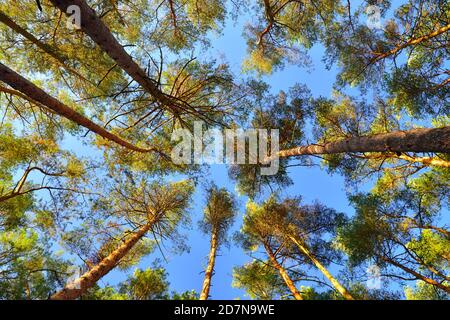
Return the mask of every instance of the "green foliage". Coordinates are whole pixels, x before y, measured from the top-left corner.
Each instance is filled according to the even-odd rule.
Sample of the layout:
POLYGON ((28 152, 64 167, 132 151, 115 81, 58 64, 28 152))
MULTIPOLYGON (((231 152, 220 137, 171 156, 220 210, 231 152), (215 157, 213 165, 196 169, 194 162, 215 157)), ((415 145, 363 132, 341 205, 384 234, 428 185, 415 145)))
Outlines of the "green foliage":
POLYGON ((168 283, 166 279, 167 275, 164 269, 153 269, 149 268, 145 270, 136 269, 132 277, 120 285, 119 291, 126 294, 130 299, 137 300, 155 300, 164 298, 167 293, 168 287, 168 283))
POLYGON ((252 262, 240 267, 235 267, 233 271, 233 281, 232 285, 233 287, 245 290, 247 295, 252 299, 265 300, 271 300, 289 295, 283 281, 280 276, 269 264, 255 260, 252 261, 252 262))
POLYGON ((404 291, 405 296, 407 300, 449 300, 449 294, 447 294, 437 290, 432 286, 421 281, 417 281, 415 287, 406 287, 404 291))
POLYGON ((224 241, 228 230, 231 226, 237 213, 237 204, 233 195, 229 193, 225 188, 219 188, 213 184, 206 189, 207 196, 203 219, 200 223, 200 226, 203 232, 209 234, 214 232, 220 241, 224 241))
POLYGON ((436 233, 431 230, 423 230, 420 235, 419 239, 414 239, 406 245, 408 248, 418 254, 426 265, 435 265, 441 268, 446 269, 450 271, 449 260, 450 262, 450 240, 442 235, 436 233))
MULTIPOLYGON (((253 113, 251 121, 251 128, 268 128, 272 129, 282 128, 279 132, 279 149, 286 149, 301 145, 304 137, 304 128, 305 122, 311 111, 311 95, 307 87, 303 85, 294 85, 288 92, 280 91, 277 97, 267 93, 269 88, 265 83, 255 82, 250 83, 254 97, 255 102, 258 106, 253 113)), ((289 178, 287 168, 289 160, 283 159, 279 159, 279 171, 274 175, 261 175, 261 168, 268 165, 262 162, 265 159, 258 159, 259 164, 249 164, 231 165, 229 169, 229 174, 230 178, 236 181, 239 192, 254 199, 268 188, 272 189, 276 187, 282 188, 292 184, 292 180, 289 178)), ((268 155, 272 154, 269 146, 268 148, 268 155)), ((249 150, 245 149, 246 158, 249 150)))

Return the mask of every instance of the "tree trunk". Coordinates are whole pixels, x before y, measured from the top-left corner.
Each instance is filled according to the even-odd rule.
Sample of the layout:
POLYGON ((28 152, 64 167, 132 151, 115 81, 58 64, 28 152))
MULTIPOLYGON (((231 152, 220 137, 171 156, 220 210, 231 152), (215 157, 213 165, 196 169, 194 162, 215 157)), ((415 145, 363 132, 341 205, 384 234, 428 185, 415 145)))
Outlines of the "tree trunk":
POLYGON ((51 296, 51 300, 71 300, 79 298, 83 294, 90 288, 96 284, 96 282, 112 270, 120 261, 133 247, 140 239, 144 237, 151 227, 151 223, 143 226, 120 246, 112 252, 98 264, 73 282, 68 284, 60 291, 51 296))
POLYGON ((75 70, 66 64, 67 57, 60 54, 52 47, 45 43, 39 40, 33 35, 23 28, 17 24, 8 16, 4 12, 0 11, 0 22, 6 25, 10 28, 17 33, 21 35, 26 39, 35 45, 44 52, 51 56, 57 63, 59 65, 65 69, 69 72, 75 75, 83 80, 88 82, 92 84, 92 83, 80 74, 75 70))
POLYGON ((83 0, 51 0, 51 2, 63 12, 67 14, 67 8, 71 5, 75 5, 80 8, 81 20, 81 30, 89 36, 104 51, 109 55, 111 59, 115 61, 120 68, 121 68, 146 91, 164 105, 170 108, 175 108, 180 104, 175 102, 172 98, 163 93, 157 86, 156 82, 148 77, 145 71, 138 65, 117 40, 108 28, 96 14, 94 10, 83 0))
POLYGON ((408 155, 401 155, 397 158, 411 162, 414 162, 421 163, 427 166, 434 166, 441 167, 450 168, 450 161, 443 160, 436 157, 412 157, 408 155))
POLYGON ((31 103, 37 106, 42 109, 47 111, 53 114, 55 114, 55 112, 54 111, 49 109, 38 102, 32 99, 19 91, 11 89, 8 88, 0 85, 0 92, 18 97, 31 103))
POLYGON ((368 159, 383 160, 391 158, 396 159, 401 159, 413 163, 421 163, 427 166, 433 166, 450 168, 450 161, 443 160, 437 157, 420 157, 412 156, 405 154, 398 155, 393 153, 384 153, 380 155, 355 155, 355 157, 363 159, 368 159))
POLYGON ((199 300, 207 300, 209 296, 210 289, 212 276, 214 271, 215 260, 218 246, 218 241, 217 232, 218 231, 213 228, 211 237, 209 258, 207 267, 205 271, 205 277, 203 283, 202 289, 199 300))
POLYGON ((275 267, 281 276, 287 286, 296 300, 303 300, 303 298, 285 269, 279 264, 273 252, 270 247, 266 244, 264 244, 265 249, 273 266, 275 267))
POLYGON ((75 111, 58 100, 49 95, 44 91, 6 66, 0 63, 0 80, 29 97, 33 100, 55 112, 59 115, 68 119, 82 126, 106 139, 114 142, 128 149, 139 152, 157 152, 155 148, 145 149, 138 147, 124 140, 101 127, 79 113, 75 111))
POLYGON ((410 46, 419 44, 430 39, 438 36, 450 30, 450 24, 444 26, 429 34, 416 38, 411 39, 406 42, 403 44, 399 45, 387 52, 379 54, 378 53, 372 61, 372 63, 373 63, 386 58, 397 53, 403 49, 410 46))
POLYGON ((418 279, 419 279, 444 291, 448 293, 450 293, 450 287, 436 281, 430 278, 426 277, 419 273, 401 264, 396 261, 385 256, 378 255, 378 257, 390 264, 391 264, 414 276, 418 279))
MULTIPOLYGON (((280 158, 305 155, 334 154, 356 152, 393 152, 397 153, 406 152, 427 152, 450 153, 450 126, 439 128, 424 128, 414 129, 407 131, 397 131, 369 136, 353 137, 334 142, 325 143, 321 145, 317 144, 313 145, 308 145, 280 151, 276 154, 280 158)), ((274 157, 265 158, 263 162, 268 162, 274 157)))
POLYGON ((304 244, 300 243, 295 237, 291 236, 289 238, 291 239, 301 252, 303 252, 313 263, 323 274, 330 282, 343 297, 348 300, 354 300, 354 299, 351 294, 347 291, 347 289, 342 286, 320 262, 314 256, 304 244))

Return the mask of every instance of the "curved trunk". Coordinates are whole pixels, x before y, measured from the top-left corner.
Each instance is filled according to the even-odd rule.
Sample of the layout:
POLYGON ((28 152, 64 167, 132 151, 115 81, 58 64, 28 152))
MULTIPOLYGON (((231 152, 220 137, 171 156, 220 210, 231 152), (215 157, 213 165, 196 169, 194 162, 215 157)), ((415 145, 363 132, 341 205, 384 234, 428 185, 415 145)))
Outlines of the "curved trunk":
POLYGON ((209 296, 210 287, 211 285, 211 281, 214 270, 215 260, 217 251, 218 243, 217 231, 213 229, 210 244, 210 250, 208 263, 207 267, 205 271, 205 277, 203 283, 202 289, 199 300, 207 300, 209 296))
POLYGON ((66 62, 67 58, 57 52, 54 48, 43 42, 39 40, 33 35, 23 28, 17 24, 8 16, 4 12, 0 11, 0 22, 6 25, 10 28, 17 33, 21 35, 26 39, 35 45, 44 52, 51 56, 58 64, 69 72, 75 75, 85 81, 92 83, 84 77, 75 70, 67 65, 66 62))
POLYGON ((266 244, 264 244, 265 249, 267 253, 272 264, 277 270, 287 286, 296 300, 303 300, 303 298, 285 269, 279 264, 273 252, 270 247, 266 244))
POLYGON ((354 299, 351 294, 347 291, 347 289, 342 286, 320 262, 314 256, 305 245, 301 243, 294 237, 290 236, 290 238, 298 248, 299 250, 305 254, 322 273, 330 282, 335 288, 345 299, 350 300, 354 300, 354 299))
POLYGON ((172 108, 178 106, 171 98, 163 93, 157 86, 156 82, 148 77, 146 73, 133 59, 125 50, 121 44, 117 40, 108 28, 96 14, 94 10, 83 0, 49 0, 63 12, 67 14, 67 8, 72 5, 76 5, 80 8, 81 20, 81 30, 85 33, 104 51, 109 55, 111 59, 115 61, 120 68, 121 68, 146 91, 164 105, 172 108))
POLYGON ((419 279, 444 291, 448 293, 450 293, 450 287, 436 281, 430 278, 426 277, 419 273, 403 265, 392 259, 388 258, 387 257, 378 255, 378 257, 385 261, 386 262, 395 266, 412 275, 419 279))
POLYGON ((114 142, 128 149, 139 152, 156 152, 158 151, 152 148, 148 149, 144 149, 136 146, 126 141, 93 122, 81 114, 51 96, 41 89, 6 66, 0 63, 0 80, 4 82, 16 90, 24 94, 33 100, 55 112, 59 115, 64 117, 82 126, 106 139, 114 142))
POLYGON ((83 294, 90 288, 95 285, 96 282, 112 270, 120 261, 145 234, 149 231, 151 225, 150 223, 142 227, 122 244, 122 245, 112 252, 98 264, 80 277, 74 281, 68 284, 60 291, 51 296, 51 300, 71 300, 79 298, 83 294))
MULTIPOLYGON (((405 131, 397 131, 369 136, 353 137, 334 142, 325 143, 320 145, 319 144, 302 146, 286 150, 282 150, 277 153, 277 157, 288 157, 306 155, 333 154, 356 152, 394 152, 398 153, 405 152, 427 152, 450 153, 450 126, 439 128, 422 128, 405 131)), ((264 162, 269 161, 275 157, 264 158, 264 162)))

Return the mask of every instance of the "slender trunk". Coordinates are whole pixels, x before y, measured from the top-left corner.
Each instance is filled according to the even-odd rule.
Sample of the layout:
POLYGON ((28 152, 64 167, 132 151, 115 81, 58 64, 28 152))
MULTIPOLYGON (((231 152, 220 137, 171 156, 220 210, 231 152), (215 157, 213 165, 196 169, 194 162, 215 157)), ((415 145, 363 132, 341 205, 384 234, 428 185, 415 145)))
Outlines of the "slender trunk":
POLYGON ((376 55, 372 62, 373 63, 386 58, 397 53, 405 48, 410 46, 419 44, 430 39, 438 36, 450 30, 450 24, 449 24, 445 26, 444 26, 429 34, 416 38, 411 39, 404 43, 384 53, 376 55))
MULTIPOLYGON (((398 153, 405 152, 427 152, 450 153, 450 126, 439 128, 422 128, 405 131, 396 131, 388 133, 357 137, 353 137, 329 143, 302 146, 286 150, 282 150, 277 153, 277 157, 288 157, 306 155, 331 154, 354 152, 394 152, 398 153)), ((274 157, 264 158, 264 162, 269 161, 274 157)))
POLYGON ((52 47, 36 38, 36 37, 23 28, 17 24, 8 16, 4 12, 0 11, 0 22, 6 25, 10 28, 17 33, 21 35, 26 39, 35 45, 44 52, 53 58, 57 63, 59 65, 65 69, 69 72, 75 75, 85 81, 91 82, 84 77, 75 70, 66 64, 67 57, 60 54, 52 47))
POLYGON ((106 139, 114 142, 128 149, 139 152, 158 152, 153 148, 145 149, 135 146, 103 128, 61 102, 49 95, 44 91, 6 66, 0 63, 0 80, 4 82, 16 90, 27 96, 31 99, 52 110, 59 115, 68 119, 82 126, 106 139))
POLYGON ((279 264, 273 252, 270 247, 266 244, 264 244, 265 249, 273 266, 275 267, 281 276, 287 286, 296 300, 303 300, 303 298, 285 269, 279 264))
POLYGON ((29 281, 27 279, 26 284, 25 290, 26 296, 26 300, 31 300, 31 290, 29 281))
POLYGON ((385 256, 378 255, 378 257, 387 262, 397 267, 421 280, 442 290, 448 293, 450 293, 450 287, 442 284, 430 278, 426 277, 419 273, 403 265, 392 259, 388 258, 385 256))
POLYGON ((202 289, 199 300, 207 300, 209 296, 210 289, 212 276, 214 271, 215 260, 217 251, 218 243, 218 239, 217 232, 218 231, 213 228, 211 237, 209 258, 207 267, 205 271, 205 277, 203 283, 202 289))
POLYGON ((347 291, 347 289, 342 286, 320 262, 314 256, 304 244, 303 244, 294 237, 290 235, 290 238, 300 251, 304 253, 313 263, 323 274, 330 282, 343 297, 348 300, 354 300, 354 299, 351 294, 347 291))
POLYGON ((416 221, 418 220, 408 217, 403 218, 407 221, 412 223, 413 224, 412 228, 423 229, 433 230, 439 233, 445 237, 450 240, 450 233, 448 230, 432 225, 424 225, 418 222, 416 221))
POLYGON ((169 0, 169 7, 171 15, 173 25, 174 29, 174 33, 176 34, 178 29, 177 22, 177 18, 174 6, 173 0, 169 0))
POLYGON ((433 166, 450 168, 450 161, 448 161, 434 157, 413 157, 406 155, 401 155, 397 158, 411 162, 414 162, 421 163, 428 166, 433 166))
POLYGON ((79 298, 83 294, 90 288, 96 284, 96 282, 112 270, 120 261, 133 247, 140 239, 144 237, 151 227, 151 223, 143 226, 129 238, 120 246, 112 252, 98 264, 74 281, 68 284, 60 291, 51 296, 51 300, 71 300, 79 298))
POLYGON ((179 103, 175 102, 158 88, 156 81, 148 77, 146 73, 133 59, 125 50, 121 44, 117 40, 108 28, 96 14, 94 10, 83 0, 51 0, 51 2, 63 12, 67 14, 67 8, 71 5, 75 5, 80 8, 81 20, 81 30, 89 36, 104 51, 116 62, 118 66, 122 69, 145 90, 165 106, 175 108, 179 103))
POLYGON ((35 105, 42 109, 46 110, 54 114, 54 111, 47 108, 38 102, 25 95, 19 91, 11 89, 8 88, 0 85, 0 92, 18 97, 27 101, 30 103, 35 105))
POLYGON ((446 238, 450 240, 450 232, 442 228, 437 227, 430 225, 417 225, 417 228, 424 229, 428 229, 436 231, 441 234, 445 236, 446 238))
POLYGON ((368 159, 383 160, 391 158, 404 160, 413 163, 421 163, 427 166, 433 166, 450 168, 450 162, 436 157, 421 157, 411 156, 404 154, 399 155, 392 153, 384 153, 380 155, 354 155, 354 157, 364 159, 368 159))
POLYGON ((260 33, 258 38, 257 45, 258 46, 260 46, 262 44, 264 36, 265 36, 269 33, 272 28, 275 21, 274 14, 272 10, 272 6, 269 0, 264 0, 265 13, 266 17, 266 18, 269 22, 265 29, 260 33))

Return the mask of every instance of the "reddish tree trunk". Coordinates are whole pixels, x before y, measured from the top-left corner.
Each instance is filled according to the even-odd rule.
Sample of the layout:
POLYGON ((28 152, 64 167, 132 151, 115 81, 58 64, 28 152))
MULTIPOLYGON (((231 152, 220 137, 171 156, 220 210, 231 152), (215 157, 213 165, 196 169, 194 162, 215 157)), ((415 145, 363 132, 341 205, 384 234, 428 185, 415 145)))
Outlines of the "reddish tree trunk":
POLYGON ((285 269, 279 264, 273 252, 270 247, 266 244, 264 244, 265 249, 273 266, 277 270, 287 286, 296 300, 303 300, 303 298, 285 269))
POLYGON ((48 94, 44 91, 6 66, 0 63, 0 80, 11 86, 11 87, 24 94, 30 98, 60 115, 84 127, 106 139, 114 142, 128 149, 139 152, 156 152, 156 150, 152 148, 148 149, 144 149, 136 146, 126 141, 101 127, 84 116, 48 94))
POLYGON ((83 0, 50 0, 55 6, 59 8, 62 12, 67 13, 67 8, 72 5, 76 5, 80 8, 81 20, 81 30, 89 36, 104 51, 115 61, 120 68, 121 68, 146 91, 159 101, 162 105, 173 108, 180 104, 159 90, 155 81, 149 78, 146 73, 133 59, 125 50, 121 44, 117 40, 108 28, 96 14, 94 10, 83 0))
MULTIPOLYGON (((302 146, 290 149, 278 151, 277 157, 287 157, 307 155, 332 154, 355 152, 427 152, 450 153, 450 126, 439 128, 422 128, 405 131, 397 131, 369 136, 353 137, 333 142, 302 146)), ((266 161, 272 159, 272 157, 264 160, 266 161)))
POLYGON ((149 230, 152 224, 148 224, 143 226, 122 244, 122 245, 112 252, 98 264, 73 282, 67 284, 65 288, 51 296, 51 300, 71 300, 79 298, 83 294, 90 288, 94 286, 97 282, 100 279, 112 270, 120 261, 149 230))

